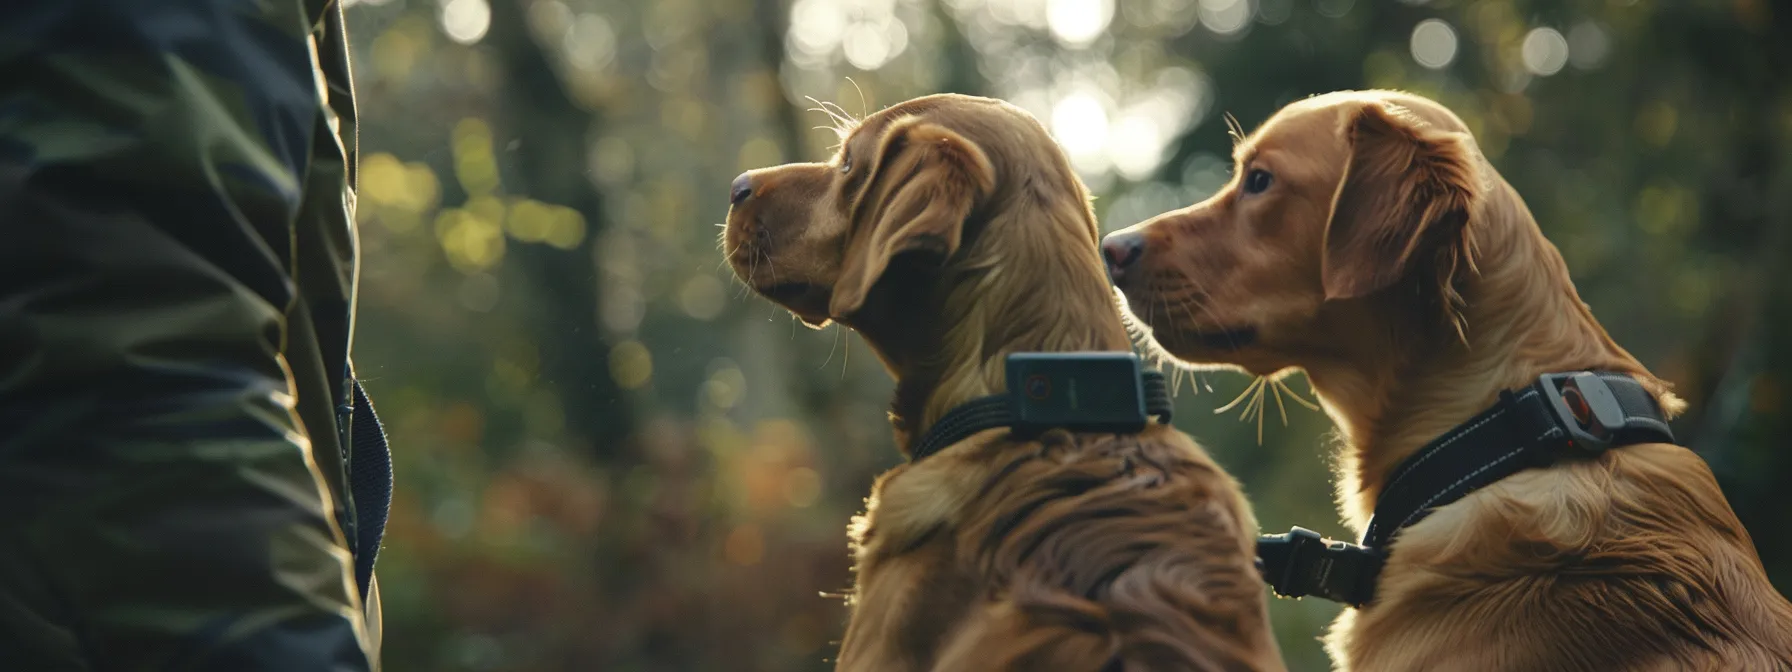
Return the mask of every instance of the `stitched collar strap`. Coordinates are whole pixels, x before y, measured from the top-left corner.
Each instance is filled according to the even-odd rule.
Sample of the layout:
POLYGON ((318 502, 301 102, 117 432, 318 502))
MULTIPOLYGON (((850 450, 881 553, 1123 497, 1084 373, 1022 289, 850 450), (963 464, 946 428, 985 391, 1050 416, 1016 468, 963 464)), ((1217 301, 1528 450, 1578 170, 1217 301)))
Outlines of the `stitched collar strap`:
POLYGON ((1011 353, 1005 360, 1007 393, 973 399, 944 414, 927 432, 911 441, 910 462, 917 462, 976 433, 993 428, 1008 427, 1019 438, 1029 438, 1054 428, 1080 432, 1135 433, 1142 431, 1154 416, 1167 425, 1172 415, 1169 391, 1162 373, 1144 370, 1140 359, 1132 352, 1011 353))
POLYGON ((1476 490, 1525 469, 1546 466, 1564 459, 1593 458, 1606 449, 1641 443, 1675 443, 1673 435, 1653 396, 1639 382, 1625 374, 1602 372, 1546 373, 1531 385, 1516 391, 1502 391, 1498 403, 1431 442, 1398 466, 1382 489, 1371 523, 1360 545, 1324 540, 1309 530, 1296 528, 1288 534, 1259 537, 1259 566, 1275 592, 1288 598, 1315 595, 1359 607, 1371 600, 1386 548, 1399 531, 1421 520, 1434 509, 1454 502, 1476 490))

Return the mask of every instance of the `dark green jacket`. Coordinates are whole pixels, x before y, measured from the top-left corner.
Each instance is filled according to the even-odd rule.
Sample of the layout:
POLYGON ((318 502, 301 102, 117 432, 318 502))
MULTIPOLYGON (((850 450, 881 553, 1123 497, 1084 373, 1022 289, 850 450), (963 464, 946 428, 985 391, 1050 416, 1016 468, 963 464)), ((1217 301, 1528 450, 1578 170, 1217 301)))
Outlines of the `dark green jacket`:
POLYGON ((391 483, 381 435, 349 424, 356 395, 350 360, 356 275, 356 239, 353 227, 355 115, 340 8, 330 0, 0 0, 0 670, 100 670, 377 670, 379 614, 371 570, 379 536, 356 534, 371 506, 383 522, 385 501, 354 503, 349 482, 391 483), (356 434, 375 438, 378 454, 348 441, 356 434))

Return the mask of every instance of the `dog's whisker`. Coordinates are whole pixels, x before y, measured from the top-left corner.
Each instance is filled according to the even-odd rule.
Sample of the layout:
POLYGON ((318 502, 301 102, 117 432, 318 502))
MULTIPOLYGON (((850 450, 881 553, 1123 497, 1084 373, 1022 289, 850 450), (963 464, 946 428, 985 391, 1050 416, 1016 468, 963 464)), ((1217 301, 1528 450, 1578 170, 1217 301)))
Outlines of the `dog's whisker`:
MULTIPOLYGON (((1265 376, 1257 376, 1233 401, 1215 410, 1215 414, 1223 414, 1244 403, 1240 418, 1241 423, 1255 420, 1257 432, 1257 441, 1260 446, 1262 442, 1263 422, 1267 403, 1266 394, 1273 383, 1265 376)), ((1281 403, 1278 396, 1278 406, 1281 403)))
POLYGON ((1247 396, 1257 388, 1263 381, 1263 377, 1258 377, 1242 392, 1233 400, 1227 404, 1215 410, 1214 414, 1223 414, 1228 412, 1245 400, 1247 396))
POLYGON ((804 96, 805 99, 817 106, 808 111, 818 111, 827 115, 831 118, 837 119, 836 113, 829 107, 831 103, 825 102, 817 99, 812 96, 804 96))
POLYGON ((733 279, 737 290, 732 298, 737 300, 745 296, 750 292, 750 287, 737 273, 733 279))
MULTIPOLYGON (((1196 301, 1191 299, 1178 304, 1182 309, 1187 318, 1188 323, 1191 327, 1197 322, 1196 318, 1195 309, 1199 309, 1210 317, 1217 325, 1219 321, 1218 316, 1203 302, 1196 301)), ((1229 347, 1237 348, 1237 344, 1229 331, 1226 336, 1229 347)), ((1184 329, 1179 325, 1176 332, 1179 337, 1185 335, 1189 330, 1184 329)), ((1194 334, 1199 335, 1197 330, 1194 334)))
POLYGON ((840 105, 837 103, 829 101, 821 104, 829 110, 831 115, 835 116, 836 118, 851 122, 858 121, 840 105))
POLYGON ((1279 414, 1282 425, 1286 427, 1288 424, 1288 418, 1286 408, 1283 401, 1282 392, 1283 386, 1279 380, 1273 381, 1270 387, 1278 407, 1279 414))
POLYGON ((863 89, 852 77, 848 76, 844 78, 853 85, 859 96, 861 101, 861 112, 858 118, 861 119, 868 115, 868 103, 863 89))
MULTIPOLYGON (((1195 308, 1199 308, 1203 314, 1208 315, 1213 323, 1220 324, 1219 314, 1215 314, 1208 304, 1214 296, 1196 280, 1188 277, 1184 292, 1158 292, 1158 296, 1165 301, 1165 311, 1173 305, 1183 309, 1183 314, 1188 315, 1188 324, 1192 325, 1198 322, 1195 318, 1195 308)), ((1188 332, 1183 324, 1174 324, 1174 333, 1180 338, 1188 332)), ((1238 348, 1238 343, 1231 333, 1226 333, 1226 344, 1232 348, 1238 348)))
MULTIPOLYGON (((840 127, 837 119, 832 124, 815 126, 812 130, 825 130, 833 132, 838 140, 844 140, 845 134, 840 127)), ((827 111, 813 108, 808 111, 816 111, 825 112, 827 111)), ((837 148, 839 143, 834 144, 829 148, 837 148)))
MULTIPOLYGON (((1263 406, 1264 402, 1264 395, 1263 388, 1260 388, 1258 393, 1257 404, 1256 427, 1257 431, 1256 435, 1257 445, 1262 446, 1264 418, 1263 406)), ((1267 384, 1264 388, 1268 388, 1267 384)))
MULTIPOLYGON (((1194 302, 1217 326, 1223 324, 1217 314, 1211 309, 1212 295, 1198 278, 1191 275, 1186 277, 1196 294, 1184 303, 1194 302)), ((1225 334, 1229 348, 1237 349, 1238 345, 1232 332, 1228 330, 1225 334)))
POLYGON ((805 96, 805 99, 817 106, 808 111, 820 112, 829 117, 834 125, 830 127, 820 127, 834 131, 843 140, 859 122, 838 105, 833 103, 818 100, 811 96, 805 96))
POLYGON ((1316 411, 1322 411, 1321 407, 1314 401, 1310 401, 1304 398, 1287 384, 1285 380, 1277 380, 1278 383, 1282 388, 1293 400, 1311 410, 1316 411))
MULTIPOLYGON (((1251 405, 1256 423, 1256 438, 1258 446, 1262 444, 1262 438, 1264 419, 1266 389, 1270 387, 1266 382, 1258 386, 1251 405)), ((1259 378, 1260 382, 1265 378, 1259 378)))
POLYGON ((760 259, 766 257, 764 250, 754 250, 751 259, 745 284, 745 288, 749 293, 756 285, 755 281, 760 259))
POLYGON ((839 347, 839 339, 837 333, 836 336, 831 342, 829 351, 827 356, 823 363, 819 366, 817 370, 825 370, 832 359, 834 352, 839 347))

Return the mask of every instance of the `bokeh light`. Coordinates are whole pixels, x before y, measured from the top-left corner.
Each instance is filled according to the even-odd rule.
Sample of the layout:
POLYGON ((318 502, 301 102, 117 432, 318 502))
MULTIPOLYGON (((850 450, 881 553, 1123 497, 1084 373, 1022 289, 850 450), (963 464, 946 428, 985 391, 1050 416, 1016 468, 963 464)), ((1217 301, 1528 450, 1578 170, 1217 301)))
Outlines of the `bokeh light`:
POLYGON ((1080 48, 1088 45, 1104 33, 1113 17, 1114 11, 1114 0, 1046 0, 1046 20, 1052 35, 1066 46, 1080 48))
POLYGON ((826 66, 841 57, 854 68, 865 71, 876 71, 904 53, 908 46, 908 26, 896 14, 896 0, 797 0, 791 6, 787 43, 796 62, 813 67, 826 66))
POLYGON ((630 340, 619 343, 612 348, 609 354, 610 371, 618 386, 624 389, 638 388, 648 383, 653 373, 653 365, 652 356, 646 346, 639 342, 630 340))
POLYGON ((1126 178, 1136 180, 1145 178, 1159 165, 1161 151, 1165 142, 1164 134, 1153 119, 1141 114, 1127 113, 1114 124, 1109 140, 1109 159, 1120 174, 1126 178))
POLYGON ((697 275, 691 277, 680 290, 678 298, 680 308, 689 316, 696 319, 706 321, 712 320, 719 316, 725 307, 726 296, 723 284, 712 275, 697 275))
POLYGON ((491 9, 486 0, 445 0, 442 4, 440 16, 444 33, 451 39, 462 44, 473 44, 483 38, 490 26, 491 16, 491 9))
POLYGON ((1548 27, 1542 27, 1531 30, 1525 37, 1522 47, 1522 58, 1525 66, 1531 73, 1541 76, 1548 76, 1556 74, 1567 64, 1569 57, 1569 43, 1560 32, 1548 27))
POLYGON ((1102 152, 1106 145, 1109 131, 1108 111, 1098 91, 1084 89, 1071 92, 1058 100, 1053 106, 1050 118, 1050 128, 1071 159, 1080 166, 1095 166, 1090 170, 1101 170, 1099 162, 1106 159, 1102 152))
POLYGON ((1221 35, 1232 35, 1240 32, 1248 26, 1252 17, 1252 0, 1198 0, 1201 23, 1210 30, 1221 35))
POLYGON ((582 70, 597 71, 609 66, 615 55, 616 39, 613 28, 604 16, 594 13, 583 13, 568 26, 564 40, 567 61, 582 70))
POLYGON ((1605 30, 1595 22, 1583 21, 1575 25, 1570 31, 1567 37, 1570 62, 1577 68, 1585 70, 1597 68, 1603 64, 1611 48, 1610 39, 1605 30))
POLYGON ((1438 19, 1427 19, 1417 24, 1412 32, 1410 40, 1410 51, 1415 62, 1427 68, 1440 69, 1447 67, 1455 59, 1458 47, 1458 39, 1455 31, 1448 23, 1438 19))

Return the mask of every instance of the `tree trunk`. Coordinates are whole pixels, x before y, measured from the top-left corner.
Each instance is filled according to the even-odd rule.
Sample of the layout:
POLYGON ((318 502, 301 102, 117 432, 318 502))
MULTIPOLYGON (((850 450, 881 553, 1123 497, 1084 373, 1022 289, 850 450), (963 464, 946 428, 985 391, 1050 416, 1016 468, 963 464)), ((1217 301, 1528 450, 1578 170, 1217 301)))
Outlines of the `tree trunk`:
POLYGON ((518 193, 577 210, 586 222, 586 235, 575 249, 563 250, 542 244, 524 243, 512 246, 513 266, 531 287, 525 293, 534 304, 526 321, 538 335, 542 380, 558 391, 571 438, 590 444, 594 458, 603 463, 618 462, 635 427, 630 404, 609 373, 608 358, 610 347, 599 323, 600 276, 595 259, 595 242, 606 227, 602 196, 585 177, 585 171, 567 169, 585 165, 587 139, 597 121, 596 116, 575 104, 556 75, 553 62, 531 35, 521 0, 493 0, 488 42, 497 52, 503 82, 501 115, 505 118, 496 144, 516 143, 514 152, 507 152, 507 176, 514 176, 518 193))

